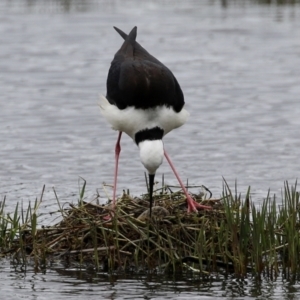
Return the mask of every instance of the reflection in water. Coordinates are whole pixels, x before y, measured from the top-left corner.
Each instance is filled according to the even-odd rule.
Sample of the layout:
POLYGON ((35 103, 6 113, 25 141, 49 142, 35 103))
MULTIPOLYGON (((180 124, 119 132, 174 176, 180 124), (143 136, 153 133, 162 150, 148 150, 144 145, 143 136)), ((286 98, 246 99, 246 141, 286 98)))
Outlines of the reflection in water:
POLYGON ((30 297, 27 299, 35 299, 34 297, 42 296, 46 299, 63 299, 77 296, 89 299, 182 299, 192 298, 197 299, 241 299, 296 299, 300 292, 300 287, 296 281, 292 282, 286 282, 280 278, 275 281, 249 279, 236 279, 233 277, 213 276, 206 278, 190 275, 176 275, 172 276, 164 275, 149 275, 145 274, 135 275, 118 275, 102 273, 89 272, 76 269, 54 267, 48 270, 44 273, 36 273, 29 267, 26 273, 15 270, 11 268, 8 262, 5 261, 0 267, 0 278, 3 283, 3 274, 9 274, 10 280, 1 290, 2 295, 8 295, 6 299, 10 299, 7 291, 16 296, 20 295, 30 297))

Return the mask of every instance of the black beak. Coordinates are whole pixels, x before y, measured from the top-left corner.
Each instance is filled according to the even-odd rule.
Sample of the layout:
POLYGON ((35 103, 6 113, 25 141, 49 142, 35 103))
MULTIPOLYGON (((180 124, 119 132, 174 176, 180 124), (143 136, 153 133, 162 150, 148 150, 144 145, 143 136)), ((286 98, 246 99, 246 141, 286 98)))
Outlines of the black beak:
POLYGON ((150 219, 152 215, 153 197, 153 190, 154 182, 155 174, 149 174, 149 189, 150 205, 150 219))

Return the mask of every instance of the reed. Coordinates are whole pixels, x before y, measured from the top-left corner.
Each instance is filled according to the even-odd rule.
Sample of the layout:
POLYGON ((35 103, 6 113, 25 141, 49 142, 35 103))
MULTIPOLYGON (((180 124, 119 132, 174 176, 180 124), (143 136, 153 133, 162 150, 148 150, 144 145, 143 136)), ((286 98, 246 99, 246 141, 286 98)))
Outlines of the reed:
POLYGON ((148 194, 139 198, 130 196, 129 190, 118 199, 116 210, 112 212, 110 204, 98 205, 96 200, 89 202, 84 201, 86 184, 85 180, 79 191, 79 199, 77 205, 70 204, 64 211, 54 190, 62 220, 56 224, 45 227, 38 224, 38 211, 44 192, 44 186, 40 199, 29 205, 25 214, 22 203, 20 213, 18 203, 12 214, 5 214, 5 197, 0 205, 0 256, 10 256, 16 261, 26 266, 29 261, 33 261, 36 267, 44 266, 54 258, 80 265, 92 265, 96 270, 111 271, 141 271, 196 272, 204 276, 216 272, 232 273, 239 277, 244 277, 249 275, 275 278, 280 274, 287 278, 299 274, 300 268, 300 217, 299 194, 297 190, 297 182, 292 186, 285 182, 280 201, 269 193, 260 206, 251 202, 251 189, 248 189, 244 198, 238 194, 236 184, 234 193, 224 179, 223 193, 219 199, 206 199, 204 194, 192 194, 195 200, 209 206, 213 209, 190 214, 186 213, 185 195, 180 191, 173 192, 169 186, 163 186, 156 190, 154 197, 153 218, 149 217, 149 198, 148 194))

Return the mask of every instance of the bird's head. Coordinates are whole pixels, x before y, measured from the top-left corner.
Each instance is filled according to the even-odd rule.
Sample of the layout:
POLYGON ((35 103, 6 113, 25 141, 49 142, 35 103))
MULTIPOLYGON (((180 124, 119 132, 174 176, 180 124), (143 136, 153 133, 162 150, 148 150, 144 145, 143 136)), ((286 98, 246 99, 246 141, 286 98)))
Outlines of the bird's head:
POLYGON ((154 179, 156 171, 162 163, 163 159, 164 153, 163 143, 161 139, 157 140, 147 140, 143 141, 138 144, 140 151, 140 155, 141 161, 146 169, 147 169, 149 177, 149 188, 150 208, 150 218, 151 216, 152 211, 153 195, 153 189, 154 179))
POLYGON ((143 141, 138 144, 140 151, 140 155, 141 161, 144 166, 147 170, 149 174, 155 174, 160 165, 162 164, 164 153, 163 143, 162 140, 146 140, 144 141, 143 141))
POLYGON ((148 174, 155 175, 156 170, 157 170, 162 163, 164 155, 164 146, 162 140, 157 140, 151 141, 147 140, 139 143, 141 161, 144 166, 148 172, 148 174))

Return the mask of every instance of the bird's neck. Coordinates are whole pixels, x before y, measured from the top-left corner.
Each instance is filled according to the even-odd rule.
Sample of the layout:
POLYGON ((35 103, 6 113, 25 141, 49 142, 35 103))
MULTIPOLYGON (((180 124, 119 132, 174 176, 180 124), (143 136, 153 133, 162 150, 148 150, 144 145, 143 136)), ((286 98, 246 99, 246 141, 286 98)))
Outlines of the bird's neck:
POLYGON ((149 174, 155 174, 156 171, 162 163, 164 154, 164 150, 163 143, 161 139, 157 139, 159 140, 145 140, 141 142, 138 144, 140 151, 140 155, 141 161, 147 170, 149 174))

